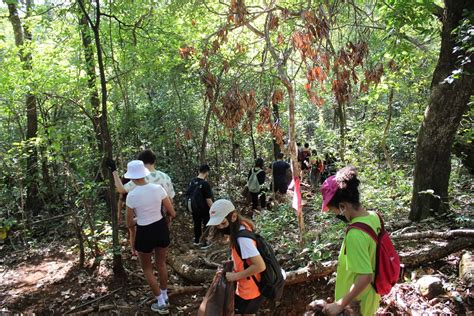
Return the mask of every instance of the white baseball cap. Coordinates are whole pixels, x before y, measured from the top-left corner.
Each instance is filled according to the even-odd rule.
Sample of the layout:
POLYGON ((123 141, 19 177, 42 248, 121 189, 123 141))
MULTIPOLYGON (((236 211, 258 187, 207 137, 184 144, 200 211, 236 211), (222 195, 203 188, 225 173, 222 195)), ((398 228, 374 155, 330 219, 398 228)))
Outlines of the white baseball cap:
POLYGON ((124 176, 125 178, 130 179, 138 179, 143 178, 150 174, 150 172, 144 165, 143 161, 139 160, 131 160, 127 165, 127 171, 124 176))
POLYGON ((224 199, 219 199, 213 203, 209 211, 210 215, 210 219, 207 224, 207 226, 215 226, 221 224, 225 217, 230 213, 235 210, 235 206, 233 205, 231 201, 224 199))

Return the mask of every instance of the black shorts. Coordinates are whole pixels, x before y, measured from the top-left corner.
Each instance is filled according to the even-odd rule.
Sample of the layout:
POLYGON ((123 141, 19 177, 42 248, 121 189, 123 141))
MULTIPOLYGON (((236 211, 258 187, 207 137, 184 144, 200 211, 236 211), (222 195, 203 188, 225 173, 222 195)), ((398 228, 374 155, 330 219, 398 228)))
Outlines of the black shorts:
POLYGON ((278 192, 282 194, 286 194, 288 189, 288 184, 284 182, 275 182, 274 185, 273 191, 276 192, 278 192))
POLYGON ((135 243, 135 249, 140 252, 144 253, 148 253, 152 252, 154 248, 161 247, 159 248, 164 248, 168 247, 170 243, 170 239, 168 226, 165 218, 164 218, 151 224, 143 226, 137 225, 135 243))
POLYGON ((234 303, 235 309, 235 314, 256 314, 258 311, 264 299, 265 298, 261 295, 258 297, 250 300, 246 300, 242 298, 236 294, 234 303))

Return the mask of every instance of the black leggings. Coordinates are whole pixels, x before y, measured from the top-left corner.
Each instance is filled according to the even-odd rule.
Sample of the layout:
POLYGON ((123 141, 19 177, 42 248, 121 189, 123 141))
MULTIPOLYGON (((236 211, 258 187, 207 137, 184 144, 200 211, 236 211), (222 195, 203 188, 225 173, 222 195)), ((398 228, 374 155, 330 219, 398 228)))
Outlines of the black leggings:
POLYGON ((252 203, 252 209, 258 209, 258 205, 260 201, 260 204, 261 208, 265 208, 266 206, 266 197, 264 192, 260 193, 255 193, 249 192, 251 193, 252 203), (259 200, 259 196, 260 194, 260 198, 259 200))
POLYGON ((194 241, 195 243, 199 243, 203 230, 205 229, 210 217, 208 212, 194 212, 192 213, 194 228, 194 241))

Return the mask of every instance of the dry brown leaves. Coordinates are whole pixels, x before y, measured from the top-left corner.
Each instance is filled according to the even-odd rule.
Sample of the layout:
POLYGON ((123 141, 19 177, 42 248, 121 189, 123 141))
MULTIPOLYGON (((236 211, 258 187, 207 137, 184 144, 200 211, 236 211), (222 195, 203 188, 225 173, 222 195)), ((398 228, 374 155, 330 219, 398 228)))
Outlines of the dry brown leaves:
POLYGON ((279 20, 278 16, 274 15, 271 13, 270 12, 269 23, 269 29, 270 31, 278 28, 279 24, 279 20))
POLYGON ((228 16, 227 21, 230 22, 228 23, 233 22, 235 26, 239 26, 245 24, 245 17, 248 12, 245 4, 244 0, 231 0, 228 16))
POLYGON ((278 104, 283 101, 284 94, 282 90, 280 89, 276 89, 273 94, 272 97, 272 103, 274 104, 278 104))
POLYGON ((181 57, 181 58, 186 59, 190 57, 190 56, 195 54, 196 53, 196 49, 194 47, 185 45, 183 47, 179 48, 179 53, 181 57))
POLYGON ((215 115, 224 126, 229 129, 236 128, 240 123, 246 114, 249 122, 254 118, 256 106, 255 91, 251 90, 249 93, 241 92, 239 86, 235 85, 229 88, 221 100, 222 104, 221 108, 217 107, 217 106, 212 109, 215 115))

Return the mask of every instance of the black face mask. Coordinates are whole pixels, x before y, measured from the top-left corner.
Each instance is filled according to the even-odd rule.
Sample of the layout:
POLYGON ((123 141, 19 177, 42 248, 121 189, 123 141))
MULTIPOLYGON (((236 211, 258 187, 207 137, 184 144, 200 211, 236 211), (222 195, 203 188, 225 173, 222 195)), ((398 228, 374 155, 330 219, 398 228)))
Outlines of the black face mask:
POLYGON ((337 215, 336 214, 336 218, 340 219, 341 220, 346 223, 348 222, 347 218, 343 215, 339 215, 341 214, 337 215))
POLYGON ((218 230, 225 235, 230 235, 230 225, 227 226, 227 227, 220 229, 218 230))

